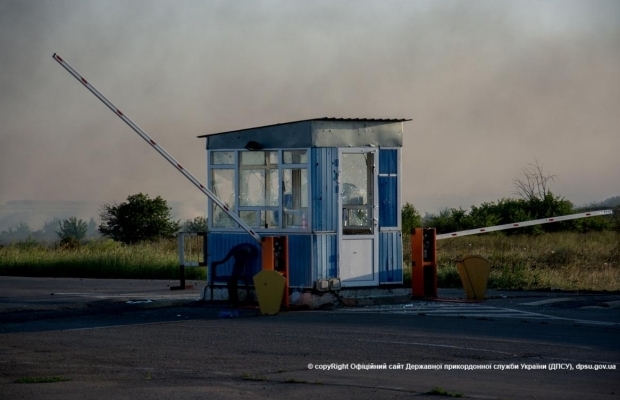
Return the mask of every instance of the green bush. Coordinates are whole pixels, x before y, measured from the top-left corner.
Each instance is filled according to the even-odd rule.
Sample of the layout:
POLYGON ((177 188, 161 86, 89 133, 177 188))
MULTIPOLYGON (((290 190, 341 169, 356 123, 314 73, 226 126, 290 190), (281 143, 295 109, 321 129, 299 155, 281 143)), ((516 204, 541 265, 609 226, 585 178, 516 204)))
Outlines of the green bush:
POLYGON ((407 234, 411 233, 412 229, 423 226, 422 225, 421 217, 419 213, 413 205, 407 202, 403 207, 401 212, 402 226, 402 232, 407 234))
POLYGON ((173 239, 181 226, 179 222, 171 220, 171 209, 165 200, 158 196, 154 199, 150 199, 148 195, 140 193, 128 197, 126 202, 119 204, 105 205, 100 216, 102 221, 99 230, 102 235, 127 244, 133 244, 145 241, 152 241, 162 239, 173 239))
MULTIPOLYGON (((571 202, 549 192, 542 198, 534 197, 528 200, 507 198, 494 202, 483 203, 479 206, 473 206, 468 210, 457 208, 445 209, 437 215, 427 215, 424 226, 436 228, 439 234, 512 223, 567 215, 580 212, 574 209, 571 202)), ((521 228, 514 230, 507 230, 502 233, 508 235, 519 234, 540 234, 546 232, 573 231, 580 232, 612 230, 615 226, 612 217, 593 217, 585 219, 573 220, 521 228)))

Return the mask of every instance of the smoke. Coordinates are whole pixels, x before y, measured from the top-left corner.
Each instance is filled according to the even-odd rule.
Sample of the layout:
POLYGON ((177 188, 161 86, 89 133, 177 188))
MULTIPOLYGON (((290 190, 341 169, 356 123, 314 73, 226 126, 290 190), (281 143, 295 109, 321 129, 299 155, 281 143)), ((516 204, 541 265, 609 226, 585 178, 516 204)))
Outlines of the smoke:
POLYGON ((180 203, 179 218, 191 218, 206 211, 206 198, 50 57, 57 52, 203 182, 206 173, 204 143, 197 135, 316 117, 406 117, 403 165, 403 200, 432 213, 444 207, 464 207, 513 195, 512 181, 535 158, 560 179, 551 189, 578 204, 618 195, 620 160, 616 153, 620 145, 618 105, 620 101, 620 29, 617 23, 620 7, 617 1, 430 2, 390 1, 291 2, 283 1, 67 1, 0 0, 0 204, 16 199, 118 202, 140 191, 180 203))

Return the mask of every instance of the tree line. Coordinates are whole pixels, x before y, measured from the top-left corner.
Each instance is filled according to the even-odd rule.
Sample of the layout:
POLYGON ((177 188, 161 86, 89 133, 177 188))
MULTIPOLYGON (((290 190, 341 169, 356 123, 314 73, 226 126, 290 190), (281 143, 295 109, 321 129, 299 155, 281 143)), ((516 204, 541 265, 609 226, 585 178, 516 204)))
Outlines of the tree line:
MULTIPOLYGON (((543 198, 520 199, 510 198, 501 199, 495 202, 485 202, 478 206, 473 206, 469 209, 457 208, 445 208, 437 214, 427 214, 422 217, 412 204, 406 203, 402 210, 402 222, 403 232, 410 232, 413 227, 431 227, 436 229, 439 234, 532 220, 548 218, 608 208, 593 204, 585 208, 577 208, 569 201, 559 196, 555 196, 552 192, 548 192, 543 198)), ((505 231, 504 234, 538 234, 548 232, 570 231, 579 232, 614 230, 620 232, 620 202, 613 207, 614 215, 586 218, 541 225, 526 227, 505 231)))
MULTIPOLYGON (((0 243, 8 243, 28 240, 42 242, 50 242, 57 241, 61 244, 73 245, 77 242, 96 239, 102 236, 127 244, 173 238, 178 231, 195 232, 207 232, 207 220, 204 215, 183 221, 172 219, 171 210, 166 201, 159 196, 151 200, 147 194, 130 195, 124 203, 104 205, 100 217, 102 222, 98 225, 92 217, 88 222, 74 217, 63 219, 55 218, 45 223, 41 229, 33 231, 27 224, 21 223, 15 227, 0 232, 0 243)), ((495 202, 486 202, 468 209, 458 208, 446 208, 438 213, 421 215, 414 205, 406 202, 401 211, 403 232, 409 233, 415 227, 432 227, 437 229, 437 233, 446 233, 483 227, 552 217, 606 208, 613 208, 615 213, 611 216, 588 218, 509 230, 504 234, 537 234, 546 232, 573 231, 579 232, 613 230, 620 232, 620 197, 614 198, 616 202, 605 201, 601 203, 593 203, 584 208, 577 208, 567 200, 548 191, 542 199, 536 196, 528 199, 503 198, 495 202)))
POLYGON ((43 242, 58 242, 61 246, 76 247, 80 242, 105 237, 128 244, 132 244, 144 241, 154 241, 162 239, 172 239, 178 231, 195 232, 203 232, 207 230, 207 220, 205 216, 200 216, 183 221, 173 220, 170 207, 164 199, 158 196, 152 200, 147 194, 141 194, 131 195, 123 203, 104 204, 100 214, 100 225, 92 218, 87 222, 76 217, 70 217, 65 219, 55 218, 44 223, 43 227, 38 230, 33 230, 25 223, 21 223, 14 227, 0 232, 0 244, 24 241, 43 242))
POLYGON ((412 204, 406 203, 402 210, 403 232, 410 232, 411 227, 419 226, 436 228, 439 234, 532 220, 548 218, 608 208, 614 208, 614 214, 610 216, 602 216, 527 227, 506 231, 505 234, 536 234, 545 232, 574 231, 580 232, 613 230, 620 231, 620 196, 616 196, 599 203, 593 203, 585 207, 578 208, 562 196, 554 195, 550 188, 551 184, 557 180, 557 176, 546 172, 539 160, 534 161, 522 169, 522 177, 513 180, 515 198, 504 198, 494 202, 486 202, 466 210, 462 208, 447 208, 436 214, 426 214, 423 219, 412 204))
POLYGON ((45 222, 41 228, 34 230, 27 224, 22 222, 15 226, 2 231, 0 231, 0 243, 8 243, 21 241, 53 242, 68 236, 74 236, 80 239, 95 239, 99 237, 98 226, 94 218, 91 217, 88 222, 74 217, 70 217, 65 219, 55 218, 45 222))
MULTIPOLYGON (((570 231, 582 232, 612 230, 620 231, 620 195, 596 204, 591 204, 584 208, 576 208, 572 203, 561 196, 553 194, 549 187, 558 177, 545 172, 541 163, 537 161, 523 168, 523 177, 513 180, 516 198, 504 198, 494 202, 486 202, 468 209, 458 208, 447 208, 436 214, 426 214, 423 218, 412 204, 406 203, 401 210, 402 224, 402 231, 406 233, 417 227, 434 227, 439 234, 505 224, 554 217, 605 208, 614 208, 614 215, 573 220, 509 230, 504 234, 537 234, 547 232, 570 231)), ((74 246, 84 239, 96 237, 100 235, 126 244, 174 238, 179 231, 196 232, 207 232, 207 220, 205 216, 199 216, 183 223, 172 218, 172 209, 162 197, 151 198, 146 194, 139 193, 130 196, 122 203, 104 204, 100 214, 101 223, 97 225, 92 217, 88 223, 75 217, 62 220, 56 219, 46 223, 40 231, 31 231, 27 225, 23 223, 14 228, 0 233, 0 243, 21 240, 36 240, 53 232, 62 245, 74 246)))

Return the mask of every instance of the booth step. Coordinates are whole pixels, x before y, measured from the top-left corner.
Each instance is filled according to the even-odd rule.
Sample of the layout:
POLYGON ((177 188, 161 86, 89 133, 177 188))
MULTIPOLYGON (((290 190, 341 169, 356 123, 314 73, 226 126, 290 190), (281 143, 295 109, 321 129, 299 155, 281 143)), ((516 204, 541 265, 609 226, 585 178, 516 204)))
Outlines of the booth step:
POLYGON ((341 304, 352 307, 374 305, 399 304, 411 302, 411 289, 407 288, 391 289, 374 288, 372 289, 341 290, 338 294, 341 304))

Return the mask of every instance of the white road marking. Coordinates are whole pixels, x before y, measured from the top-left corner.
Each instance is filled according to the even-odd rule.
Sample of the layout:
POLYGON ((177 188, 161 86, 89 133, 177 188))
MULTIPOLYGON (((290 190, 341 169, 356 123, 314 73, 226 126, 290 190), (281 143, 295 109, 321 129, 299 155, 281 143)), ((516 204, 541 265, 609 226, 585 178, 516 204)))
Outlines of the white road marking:
POLYGON ((61 329, 59 330, 65 332, 74 331, 82 331, 103 329, 120 328, 132 328, 138 326, 158 325, 167 324, 172 324, 184 322, 188 322, 188 320, 179 320, 175 321, 163 321, 155 322, 137 323, 133 323, 110 325, 105 325, 88 327, 74 328, 61 329))
POLYGON ((610 307, 608 308, 620 308, 620 300, 616 301, 611 301, 603 303, 606 304, 610 307))
POLYGON ((620 301, 611 301, 607 302, 603 302, 596 305, 579 307, 579 309, 602 309, 607 310, 611 309, 620 308, 620 301))
POLYGON ((396 306, 385 306, 357 308, 344 308, 336 310, 336 312, 353 313, 383 313, 418 316, 434 316, 489 319, 503 318, 510 319, 522 319, 566 321, 581 324, 608 326, 620 325, 616 322, 599 321, 568 318, 507 308, 486 306, 480 304, 460 303, 422 302, 396 306))
POLYGON ((524 303, 520 303, 520 305, 534 306, 538 306, 556 303, 572 301, 577 300, 574 298, 556 298, 552 299, 549 299, 532 302, 524 303))
POLYGON ((515 353, 506 352, 497 350, 486 349, 482 348, 477 348, 461 346, 430 343, 413 342, 405 341, 393 341, 371 340, 358 340, 360 341, 374 343, 398 344, 409 345, 421 346, 430 347, 435 347, 448 348, 480 352, 488 352, 516 356, 515 353))
POLYGON ((201 296, 199 293, 191 294, 174 294, 156 295, 141 293, 112 294, 100 293, 62 293, 54 292, 54 295, 72 296, 102 299, 115 298, 130 298, 153 299, 197 299, 201 296))

